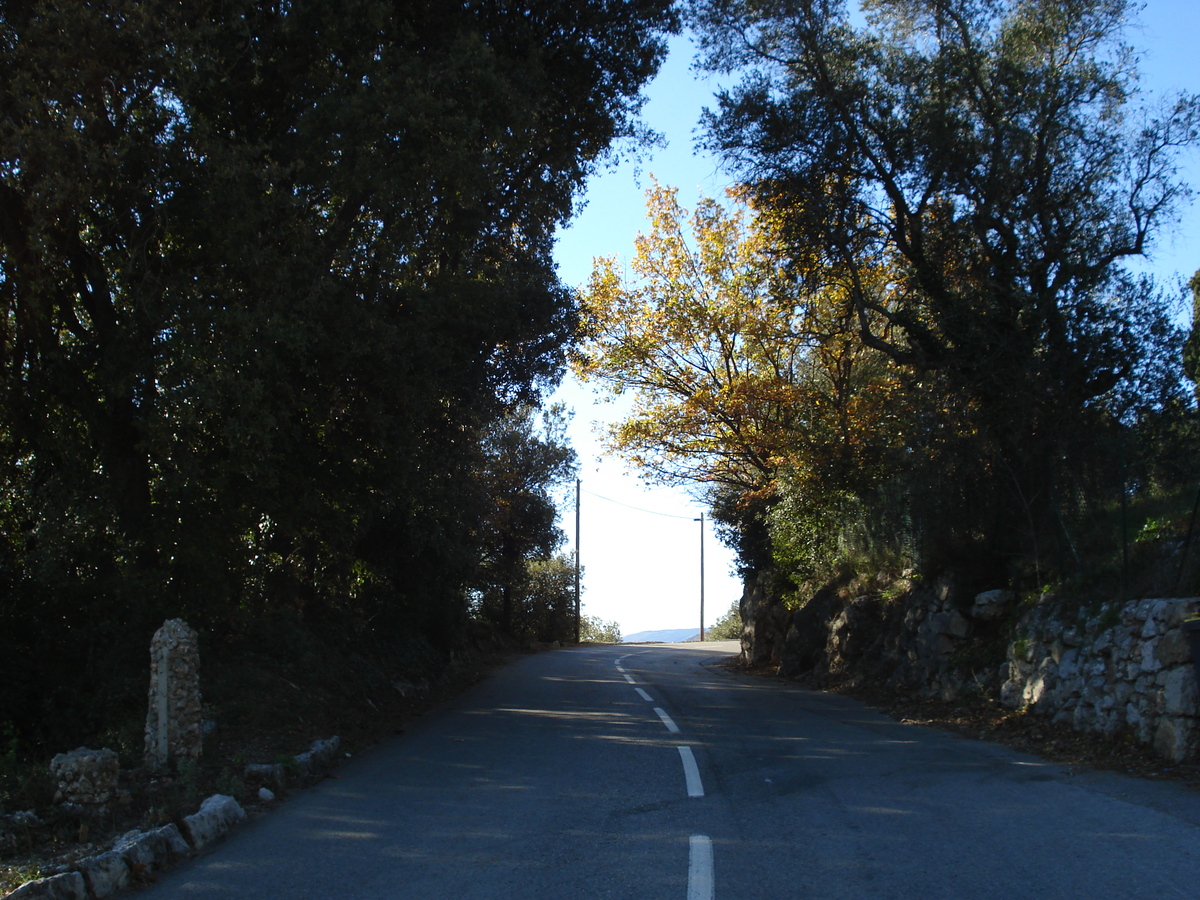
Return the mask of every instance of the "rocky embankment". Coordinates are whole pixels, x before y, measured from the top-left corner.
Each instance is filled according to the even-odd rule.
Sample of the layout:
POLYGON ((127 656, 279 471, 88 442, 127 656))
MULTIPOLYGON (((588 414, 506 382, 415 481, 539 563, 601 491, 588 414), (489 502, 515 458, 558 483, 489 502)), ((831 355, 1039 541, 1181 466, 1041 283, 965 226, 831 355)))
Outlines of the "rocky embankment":
POLYGON ((749 585, 742 599, 742 662, 750 667, 776 666, 779 674, 819 686, 873 686, 916 698, 950 700, 972 695, 993 697, 1013 709, 1025 709, 1081 731, 1108 735, 1127 734, 1174 763, 1200 757, 1200 692, 1182 622, 1200 611, 1200 598, 1148 599, 1085 605, 1048 594, 1023 600, 1003 589, 967 594, 949 577, 927 586, 903 576, 864 592, 828 587, 817 592, 801 607, 792 611, 773 601, 770 581, 763 577, 749 585))

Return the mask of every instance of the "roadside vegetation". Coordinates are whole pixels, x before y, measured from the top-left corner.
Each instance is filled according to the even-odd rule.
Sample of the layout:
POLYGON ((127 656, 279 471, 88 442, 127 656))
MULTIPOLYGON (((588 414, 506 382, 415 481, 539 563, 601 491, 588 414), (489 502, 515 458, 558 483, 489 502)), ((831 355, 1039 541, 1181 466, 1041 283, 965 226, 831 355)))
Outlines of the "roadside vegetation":
POLYGON ((581 640, 586 642, 605 643, 620 643, 622 639, 621 628, 619 622, 603 620, 596 616, 584 615, 581 622, 581 640))
POLYGON ((570 218, 586 178, 609 160, 654 140, 638 119, 642 89, 659 67, 679 17, 669 0, 554 3, 218 2, 19 0, 0 6, 0 652, 0 813, 34 808, 46 823, 16 848, 33 858, 13 879, 36 875, 39 851, 177 817, 204 791, 221 790, 249 800, 241 766, 302 752, 313 739, 339 733, 353 750, 384 734, 507 653, 574 637, 573 570, 554 518, 561 487, 573 480, 576 454, 564 443, 565 412, 543 403, 560 379, 578 318, 574 294, 558 280, 551 254, 556 229, 570 218), (200 765, 159 778, 141 769, 150 637, 165 619, 178 616, 199 630, 207 738, 200 765), (51 755, 82 745, 118 750, 130 803, 89 828, 53 810, 45 769, 51 755))
MULTIPOLYGON (((45 763, 54 753, 84 744, 114 747, 131 770, 140 760, 149 638, 166 617, 183 617, 201 633, 205 713, 217 729, 197 772, 175 773, 171 795, 137 801, 136 816, 173 818, 194 793, 218 785, 236 794, 239 762, 301 751, 313 738, 339 733, 357 747, 388 731, 498 653, 573 638, 573 570, 554 520, 556 498, 575 473, 562 412, 543 403, 566 369, 635 401, 609 443, 652 479, 697 489, 749 579, 794 607, 825 583, 912 582, 951 570, 980 586, 1127 596, 1199 592, 1200 423, 1192 380, 1200 376, 1200 274, 1190 336, 1180 325, 1186 296, 1133 271, 1190 196, 1175 167, 1200 138, 1200 98, 1140 94, 1127 0, 864 0, 861 24, 840 0, 556 0, 522 3, 110 0, 13 0, 0 7, 0 684, 0 808, 46 807, 45 763), (647 194, 649 225, 627 267, 601 258, 580 298, 558 280, 551 256, 555 230, 570 218, 587 175, 652 137, 637 121, 642 91, 684 20, 699 40, 699 68, 730 83, 702 124, 703 142, 740 180, 727 197, 691 200, 656 182, 647 194)), ((584 640, 620 640, 614 623, 585 619, 584 640)), ((81 824, 61 819, 42 838, 60 842, 81 824)), ((739 631, 734 609, 708 635, 739 631)))
MULTIPOLYGON (((590 172, 651 139, 637 118, 643 87, 658 68, 679 19, 667 0, 506 4, 259 2, 21 0, 0 6, 0 660, 0 730, 5 758, 43 766, 52 754, 84 744, 120 747, 125 765, 139 757, 150 637, 167 617, 182 617, 201 633, 206 702, 220 727, 274 679, 329 698, 328 709, 414 667, 428 678, 484 633, 519 643, 573 638, 555 511, 558 487, 573 478, 575 455, 563 440, 564 413, 542 403, 561 377, 577 320, 575 297, 556 277, 551 247, 590 172), (301 659, 315 668, 310 678, 293 670, 301 659)), ((255 715, 281 722, 305 714, 288 702, 260 704, 255 715)), ((23 803, 6 780, 0 807, 23 803)))
POLYGON ((727 198, 702 198, 689 210, 674 188, 655 183, 647 193, 648 224, 626 269, 613 258, 599 259, 582 300, 582 338, 571 357, 579 376, 634 399, 632 414, 609 433, 609 445, 657 481, 689 486, 707 498, 724 539, 738 550, 744 572, 788 605, 801 604, 823 584, 882 573, 930 578, 952 570, 969 585, 1135 596, 1197 591, 1200 567, 1182 565, 1194 548, 1200 443, 1195 397, 1184 376, 1196 376, 1196 339, 1180 327, 1185 301, 1176 288, 1133 273, 1126 263, 1152 251, 1190 195, 1176 177, 1176 159, 1196 147, 1200 100, 1193 96, 1145 97, 1138 90, 1135 53, 1126 52, 1133 6, 1120 0, 869 0, 861 26, 834 0, 789 3, 694 0, 687 8, 700 42, 700 67, 730 82, 704 121, 703 143, 743 179, 727 198))
POLYGON ((739 606, 739 601, 735 600, 729 609, 710 626, 706 633, 706 640, 738 640, 742 637, 743 626, 739 606))

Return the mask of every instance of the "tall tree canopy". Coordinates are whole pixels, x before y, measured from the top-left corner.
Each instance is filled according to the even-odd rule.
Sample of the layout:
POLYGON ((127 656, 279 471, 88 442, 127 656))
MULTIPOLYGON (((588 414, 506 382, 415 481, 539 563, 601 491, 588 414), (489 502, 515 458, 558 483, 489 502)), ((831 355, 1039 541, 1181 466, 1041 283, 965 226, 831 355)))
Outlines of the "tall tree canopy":
POLYGON ((1125 274, 1121 261, 1144 253, 1187 192, 1176 176, 1177 151, 1196 142, 1200 102, 1190 95, 1167 99, 1154 109, 1138 106, 1136 56, 1121 40, 1132 9, 1125 0, 865 0, 865 25, 855 27, 842 0, 695 0, 690 7, 708 70, 741 74, 741 85, 719 96, 719 110, 708 114, 706 146, 720 153, 749 184, 756 205, 777 220, 785 256, 821 255, 826 265, 794 269, 797 281, 837 273, 861 341, 903 365, 914 387, 938 399, 916 443, 935 453, 968 510, 961 532, 1016 534, 1016 522, 1053 512, 1055 468, 1117 417, 1115 398, 1136 378, 1166 318, 1152 287, 1125 274), (883 262, 891 277, 873 278, 883 262))
POLYGON ((0 591, 0 657, 29 655, 35 622, 55 622, 67 658, 83 644, 140 648, 145 628, 167 611, 207 622, 276 606, 345 613, 380 626, 399 608, 442 640, 478 560, 474 509, 460 487, 478 472, 478 446, 493 421, 558 379, 574 321, 572 298, 553 274, 552 231, 569 217, 582 182, 618 139, 637 138, 641 88, 657 69, 676 21, 669 0, 604 0, 509 2, 200 0, 14 0, 0 7, 0 497, 6 524, 0 591), (362 587, 384 580, 391 592, 362 587))
POLYGON ((773 220, 754 215, 740 191, 731 191, 732 209, 703 198, 691 214, 677 203, 677 190, 656 185, 646 193, 650 232, 639 235, 629 267, 634 278, 623 277, 615 257, 598 259, 582 299, 582 339, 572 356, 576 371, 583 379, 595 379, 617 394, 630 391, 634 398, 633 415, 611 428, 609 443, 652 477, 753 491, 768 485, 781 465, 794 465, 802 454, 806 465, 829 474, 839 456, 865 457, 867 446, 883 438, 879 409, 867 408, 886 387, 879 355, 855 342, 842 291, 828 279, 816 290, 798 293, 784 271, 802 260, 782 256, 773 220))
MULTIPOLYGON (((773 217, 755 214, 741 191, 731 191, 732 208, 704 198, 691 213, 679 205, 676 190, 656 185, 646 193, 650 232, 639 235, 627 278, 614 258, 597 258, 589 285, 581 297, 582 339, 571 357, 576 373, 617 393, 633 394, 632 414, 611 428, 608 442, 652 479, 703 485, 716 502, 715 515, 742 554, 744 563, 763 548, 736 532, 775 498, 780 470, 815 492, 861 489, 879 480, 899 446, 900 384, 886 357, 858 341, 842 287, 828 273, 799 290, 786 270, 822 262, 813 254, 784 256, 773 217)), ((869 277, 887 277, 882 268, 869 277)))
MULTIPOLYGON (((566 442, 567 415, 564 408, 557 404, 544 412, 539 423, 532 407, 524 407, 496 422, 484 435, 481 485, 490 502, 489 513, 481 524, 482 570, 476 585, 480 611, 508 631, 538 631, 531 626, 532 610, 525 608, 535 571, 549 577, 543 564, 551 560, 566 538, 556 523, 555 493, 577 474, 577 455, 566 442)), ((562 640, 560 634, 542 640, 562 640)), ((572 635, 575 623, 569 622, 572 635)))

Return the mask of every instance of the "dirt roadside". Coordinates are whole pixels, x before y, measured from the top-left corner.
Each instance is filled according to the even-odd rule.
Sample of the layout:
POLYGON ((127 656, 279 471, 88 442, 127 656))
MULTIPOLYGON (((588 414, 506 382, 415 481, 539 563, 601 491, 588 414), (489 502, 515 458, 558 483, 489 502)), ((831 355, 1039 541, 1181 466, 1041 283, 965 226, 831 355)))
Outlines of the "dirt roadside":
MULTIPOLYGON (((328 777, 336 777, 335 769, 307 779, 289 779, 289 787, 269 802, 259 798, 258 785, 244 783, 241 776, 246 763, 273 763, 307 750, 311 741, 339 735, 344 756, 353 756, 389 736, 403 732, 408 724, 468 690, 495 670, 524 654, 512 648, 465 654, 437 680, 409 692, 377 697, 337 709, 313 708, 298 720, 283 724, 280 718, 242 719, 231 727, 223 726, 205 741, 205 753, 199 764, 166 776, 139 768, 121 770, 122 799, 103 816, 85 819, 62 811, 49 802, 53 792, 48 775, 30 774, 41 782, 30 786, 22 795, 40 802, 20 805, 38 815, 37 825, 11 829, 9 847, 0 846, 0 898, 5 896, 25 882, 70 871, 76 862, 108 851, 119 837, 132 829, 148 829, 175 822, 196 811, 201 801, 215 793, 233 794, 251 817, 263 815, 290 793, 328 777)), ((134 884, 153 882, 152 872, 134 872, 134 884)), ((282 679, 281 691, 299 690, 282 679)), ((3 813, 15 813, 18 808, 0 809, 3 813)))

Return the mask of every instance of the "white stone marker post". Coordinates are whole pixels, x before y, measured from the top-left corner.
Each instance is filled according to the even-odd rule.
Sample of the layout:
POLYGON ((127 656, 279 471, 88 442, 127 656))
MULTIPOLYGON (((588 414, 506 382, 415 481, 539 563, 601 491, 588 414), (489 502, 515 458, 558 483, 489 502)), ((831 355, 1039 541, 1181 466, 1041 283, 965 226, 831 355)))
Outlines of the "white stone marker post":
POLYGON ((151 768, 162 770, 184 758, 197 759, 202 751, 201 702, 199 686, 199 654, 197 633, 181 619, 166 620, 153 637, 150 648, 151 672, 147 720, 145 730, 145 749, 146 759, 151 768))

